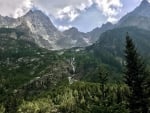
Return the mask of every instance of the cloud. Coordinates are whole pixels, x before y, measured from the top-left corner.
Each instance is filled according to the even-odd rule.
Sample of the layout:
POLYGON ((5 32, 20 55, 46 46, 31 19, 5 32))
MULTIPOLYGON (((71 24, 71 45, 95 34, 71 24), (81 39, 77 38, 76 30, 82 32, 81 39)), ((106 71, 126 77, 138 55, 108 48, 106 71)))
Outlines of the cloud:
POLYGON ((86 10, 86 8, 90 7, 93 3, 92 0, 65 0, 61 2, 60 1, 60 0, 51 1, 51 2, 48 0, 40 1, 42 0, 34 0, 34 4, 37 8, 38 6, 38 9, 44 10, 44 12, 52 16, 57 19, 63 20, 67 20, 71 22, 75 20, 81 13, 82 12, 86 10))
MULTIPOLYGON (((121 10, 123 5, 121 2, 121 0, 62 0, 20 0, 0 0, 0 14, 4 16, 10 16, 16 18, 21 16, 28 12, 29 10, 33 8, 33 7, 43 11, 46 14, 55 22, 55 24, 60 30, 67 29, 69 25, 75 25, 75 20, 76 20, 82 16, 79 15, 85 14, 86 11, 92 7, 97 8, 101 16, 103 14, 106 19, 108 20, 105 20, 113 23, 117 21, 118 19, 118 14, 121 10), (66 25, 64 26, 60 26, 60 24, 62 25, 66 25)), ((97 15, 99 14, 96 11, 97 15)), ((93 17, 93 21, 94 23, 94 19, 93 17)))
POLYGON ((121 2, 119 1, 121 0, 95 0, 95 2, 100 10, 102 11, 105 16, 114 16, 118 14, 118 11, 120 11, 120 9, 122 6, 121 2))
POLYGON ((115 24, 116 22, 117 24, 118 19, 114 17, 108 17, 107 21, 115 24))
POLYGON ((57 27, 60 31, 64 31, 70 29, 72 26, 71 25, 67 26, 61 26, 61 25, 57 27))
POLYGON ((61 19, 70 19, 68 20, 72 21, 79 16, 79 12, 73 7, 72 6, 68 6, 64 8, 63 9, 58 11, 57 14, 56 18, 61 19))
POLYGON ((120 0, 94 0, 95 3, 99 9, 100 10, 101 10, 103 14, 107 17, 109 18, 107 19, 109 22, 113 22, 117 20, 115 17, 116 17, 121 10, 121 9, 123 6, 123 5, 120 0))
POLYGON ((81 13, 85 11, 93 5, 95 4, 100 11, 101 12, 110 20, 109 18, 114 18, 119 12, 122 5, 120 1, 121 0, 62 0, 64 1, 58 0, 53 0, 55 1, 49 0, 11 0, 11 3, 10 0, 0 0, 0 14, 4 16, 9 16, 17 18, 18 17, 23 15, 30 9, 34 6, 41 10, 47 14, 52 16, 56 19, 64 20, 68 20, 70 22, 74 21, 81 13))
POLYGON ((48 0, 34 0, 34 5, 45 12, 46 13, 53 16, 56 19, 63 20, 67 20, 71 22, 75 20, 81 14, 93 5, 96 5, 100 12, 101 13, 108 18, 109 21, 113 20, 109 18, 115 18, 117 14, 121 11, 122 6, 123 6, 120 0, 65 0, 62 2, 60 2, 60 0, 51 1, 51 2, 48 0))
POLYGON ((21 16, 25 14, 28 10, 32 8, 32 1, 30 0, 10 0, 12 1, 8 0, 0 0, 0 14, 3 16, 8 16, 16 18, 21 16))

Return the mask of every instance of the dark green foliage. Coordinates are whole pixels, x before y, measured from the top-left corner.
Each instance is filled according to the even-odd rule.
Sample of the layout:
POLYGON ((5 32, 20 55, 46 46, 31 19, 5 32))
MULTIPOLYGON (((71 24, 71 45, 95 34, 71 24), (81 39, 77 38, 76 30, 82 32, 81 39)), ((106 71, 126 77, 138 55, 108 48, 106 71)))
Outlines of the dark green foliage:
POLYGON ((23 100, 19 97, 20 96, 15 94, 15 93, 11 93, 6 95, 8 96, 5 98, 4 106, 5 110, 5 113, 16 113, 20 104, 21 104, 21 100, 23 100))
POLYGON ((126 70, 125 83, 129 86, 130 94, 128 97, 129 106, 130 113, 148 113, 148 97, 146 93, 145 92, 146 88, 145 85, 147 75, 145 71, 145 66, 140 56, 139 56, 131 38, 127 35, 126 40, 126 48, 125 52, 126 62, 126 70))
MULTIPOLYGON (((118 28, 111 30, 109 30, 103 33, 102 34, 97 42, 91 46, 87 47, 86 49, 88 52, 89 53, 93 54, 94 57, 98 59, 100 59, 101 63, 102 63, 109 66, 114 70, 116 70, 112 72, 118 72, 114 74, 117 76, 116 78, 120 76, 122 72, 123 69, 122 68, 124 61, 125 60, 123 56, 124 56, 124 52, 123 51, 125 44, 125 40, 124 36, 128 30, 130 34, 131 34, 136 45, 139 51, 146 59, 147 62, 149 58, 150 59, 150 40, 149 35, 150 37, 150 32, 146 30, 141 29, 134 27, 124 27, 122 28, 118 28)), ((149 62, 148 62, 147 63, 149 66, 150 64, 149 62)))
MULTIPOLYGON (((118 37, 122 36, 117 32, 121 29, 114 30, 114 34, 110 36, 112 30, 105 34, 96 44, 85 49, 81 48, 73 48, 68 50, 54 51, 50 51, 40 48, 35 44, 30 41, 26 41, 20 38, 22 35, 27 37, 27 33, 14 29, 0 29, 0 110, 5 108, 6 113, 48 113, 54 112, 69 113, 128 113, 128 109, 126 107, 126 96, 129 92, 128 88, 122 82, 116 83, 116 81, 121 81, 122 71, 122 66, 124 62, 123 55, 122 47, 124 46, 123 40, 118 37), (71 67, 69 63, 71 58, 75 58, 75 64, 76 70, 75 75, 75 79, 85 81, 83 82, 76 82, 71 85, 70 86, 67 77, 71 74, 68 71, 71 67), (15 32, 17 36, 17 39, 10 37, 7 35, 13 32, 15 32), (14 91, 16 91, 16 95, 12 95, 14 91)), ((147 53, 149 46, 147 37, 142 43, 147 53)), ((139 35, 146 33, 146 37, 150 33, 144 30, 139 32, 139 35)), ((129 28, 132 31, 139 31, 139 29, 129 28)), ((149 90, 145 89, 144 91, 150 94, 149 90)), ((124 28, 120 31, 124 33, 124 28)), ((149 61, 149 56, 147 56, 147 61, 149 61)), ((140 41, 138 37, 138 45, 140 41)), ((149 88, 148 84, 145 86, 149 88)), ((132 33, 136 36, 136 33, 132 33)), ((147 70, 150 70, 149 66, 147 70)))
POLYGON ((76 77, 81 80, 91 82, 97 82, 97 83, 99 82, 99 78, 97 73, 96 70, 98 66, 100 66, 106 68, 106 70, 110 73, 111 73, 110 77, 111 82, 114 82, 116 80, 120 81, 122 80, 121 76, 122 78, 121 72, 122 68, 120 63, 113 57, 109 57, 109 55, 102 51, 102 52, 100 51, 96 53, 101 53, 100 55, 96 56, 95 54, 96 52, 93 53, 92 51, 82 50, 78 52, 74 51, 77 49, 73 50, 72 48, 72 51, 68 50, 64 52, 63 57, 64 55, 64 59, 69 59, 74 57, 75 59, 76 73, 76 77), (107 59, 107 61, 105 60, 103 59, 107 59), (103 54, 105 55, 102 55, 103 54))
POLYGON ((105 71, 107 70, 102 67, 98 67, 97 73, 99 78, 100 87, 102 94, 102 99, 101 99, 103 102, 104 107, 105 105, 105 98, 106 100, 107 89, 105 87, 108 82, 108 77, 109 75, 107 71, 105 71))
POLYGON ((0 103, 3 101, 5 97, 7 97, 8 92, 12 92, 16 89, 19 89, 25 86, 27 86, 28 91, 38 92, 40 90, 52 88, 57 82, 58 81, 64 77, 69 76, 65 73, 67 73, 66 68, 68 67, 68 63, 57 54, 57 52, 47 50, 39 47, 35 44, 29 41, 22 40, 18 34, 16 38, 8 37, 11 35, 5 35, 5 34, 13 32, 17 34, 22 32, 20 32, 14 29, 0 29, 0 40, 0 103), (36 87, 35 83, 34 82, 31 86, 30 82, 37 78, 35 77, 40 77, 42 81, 44 81, 44 84, 40 86, 36 87), (42 78, 44 75, 50 77, 48 78, 44 78, 44 80, 42 78), (56 70, 57 67, 59 71, 56 70))
MULTIPOLYGON (((101 89, 101 84, 95 83, 97 84, 93 83, 77 82, 69 86, 60 86, 53 90, 52 91, 44 92, 40 95, 39 96, 35 96, 33 100, 28 101, 22 106, 19 108, 23 110, 23 108, 30 109, 28 108, 29 103, 33 103, 37 104, 41 102, 42 100, 46 100, 46 99, 53 102, 52 107, 53 109, 57 109, 58 112, 64 113, 68 112, 66 113, 128 113, 128 111, 125 106, 125 93, 128 92, 128 88, 124 85, 110 84, 105 84, 105 89, 107 89, 107 91, 105 93, 105 99, 102 98, 103 95, 101 89), (118 100, 117 93, 120 92, 121 96, 121 101, 117 103, 117 98, 118 100)), ((44 106, 38 106, 40 110, 41 109, 42 110, 44 106)), ((47 103, 43 101, 43 104, 46 106, 47 103)), ((37 107, 36 105, 34 106, 31 107, 37 107)), ((26 111, 22 112, 24 113, 26 111)))
POLYGON ((149 35, 150 37, 150 32, 146 30, 140 29, 136 27, 125 27, 121 28, 117 28, 112 30, 107 31, 101 35, 99 39, 96 43, 96 44, 93 45, 92 49, 96 48, 100 50, 98 51, 104 51, 109 52, 107 53, 114 56, 123 57, 124 55, 123 49, 125 45, 125 40, 124 36, 125 36, 127 31, 129 31, 129 33, 132 37, 134 41, 136 46, 137 46, 139 52, 143 55, 147 57, 150 56, 149 52, 150 46, 149 44, 150 40, 149 35))

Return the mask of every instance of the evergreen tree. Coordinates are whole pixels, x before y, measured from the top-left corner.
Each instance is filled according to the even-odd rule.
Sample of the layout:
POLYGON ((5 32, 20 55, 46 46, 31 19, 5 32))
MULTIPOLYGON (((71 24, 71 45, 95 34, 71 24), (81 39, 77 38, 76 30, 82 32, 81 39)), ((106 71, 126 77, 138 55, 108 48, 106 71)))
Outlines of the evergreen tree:
POLYGON ((141 58, 138 54, 134 44, 133 43, 132 39, 131 39, 128 34, 126 37, 126 48, 125 52, 126 64, 125 81, 125 82, 128 86, 130 91, 130 95, 128 97, 127 95, 128 101, 128 105, 130 112, 131 113, 148 113, 148 97, 145 92, 146 92, 145 86, 146 80, 146 75, 147 77, 145 70, 145 66, 141 58))
POLYGON ((109 74, 105 68, 101 66, 99 66, 97 70, 97 72, 99 79, 100 85, 100 89, 102 94, 101 99, 103 105, 106 106, 107 97, 108 91, 107 87, 106 89, 106 85, 108 82, 108 76, 109 74))

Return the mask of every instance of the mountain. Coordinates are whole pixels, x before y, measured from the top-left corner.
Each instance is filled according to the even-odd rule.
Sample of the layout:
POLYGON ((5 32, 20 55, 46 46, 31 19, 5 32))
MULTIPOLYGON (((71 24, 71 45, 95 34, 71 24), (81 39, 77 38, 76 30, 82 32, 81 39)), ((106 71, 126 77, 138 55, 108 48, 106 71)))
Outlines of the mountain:
MULTIPOLYGON (((150 45, 149 47, 150 40, 149 35, 150 37, 149 31, 150 33, 150 4, 147 0, 143 0, 139 6, 134 10, 123 17, 120 20, 117 24, 111 26, 110 24, 105 30, 107 30, 101 34, 97 42, 90 47, 93 47, 103 51, 104 50, 111 54, 118 56, 123 56, 123 49, 125 41, 125 37, 127 32, 129 33, 135 42, 137 47, 142 54, 146 56, 150 56, 148 53, 150 52, 150 45)), ((97 31, 98 33, 98 28, 97 31)), ((101 29, 100 31, 102 31, 101 29)))
POLYGON ((97 52, 103 50, 104 50, 115 56, 122 57, 123 57, 124 53, 125 39, 125 37, 128 31, 129 36, 130 35, 134 42, 137 48, 141 54, 147 57, 150 56, 149 51, 150 53, 150 44, 149 46, 150 40, 150 32, 147 30, 142 29, 135 27, 124 27, 120 28, 117 28, 107 31, 102 34, 97 42, 92 46, 90 46, 97 50, 97 52))
POLYGON ((45 15, 42 11, 36 10, 32 11, 31 9, 28 13, 23 16, 16 19, 8 17, 4 17, 0 16, 0 28, 15 28, 24 31, 28 32, 29 37, 33 39, 36 44, 43 48, 45 48, 51 50, 57 50, 66 48, 77 47, 84 47, 89 45, 92 43, 89 41, 89 37, 87 34, 80 32, 75 28, 68 30, 64 32, 60 32, 53 24, 49 18, 49 17, 45 15))
MULTIPOLYGON (((124 16, 117 24, 113 25, 112 26, 108 24, 108 28, 106 25, 106 31, 101 32, 102 30, 102 28, 98 28, 94 30, 92 35, 95 36, 99 33, 100 36, 99 37, 97 41, 93 45, 86 47, 85 52, 86 50, 85 54, 88 54, 90 61, 92 61, 92 58, 96 59, 96 62, 98 62, 107 66, 108 69, 112 68, 116 71, 113 71, 111 75, 112 77, 113 73, 117 71, 118 72, 117 73, 121 72, 122 68, 124 64, 124 56, 125 42, 125 38, 128 32, 129 35, 133 40, 138 51, 144 58, 149 67, 150 63, 150 31, 149 27, 150 21, 149 23, 150 17, 149 11, 150 9, 150 3, 144 0, 140 5, 139 7, 138 7, 132 12, 124 16), (145 18, 143 19, 140 18, 145 18), (95 34, 94 32, 95 30, 95 34)), ((90 68, 84 72, 88 71, 89 75, 84 73, 85 77, 84 76, 85 79, 94 80, 93 78, 97 78, 90 75, 92 75, 88 70, 95 66, 94 62, 90 64, 90 68)), ((118 77, 121 75, 114 74, 118 77)), ((86 59, 86 58, 84 55, 84 59, 86 59)), ((87 64, 88 65, 87 61, 85 64, 87 64)), ((79 67, 81 68, 82 67, 78 66, 79 67)))
MULTIPOLYGON (((148 70, 150 69, 150 30, 145 27, 146 20, 141 20, 141 27, 136 22, 132 25, 131 15, 128 14, 120 20, 118 24, 114 25, 107 23, 89 33, 82 33, 75 28, 71 28, 63 32, 58 31, 46 15, 39 11, 30 11, 25 15, 17 19, 6 17, 0 17, 1 20, 0 25, 3 28, 0 28, 0 111, 3 113, 28 113, 26 112, 35 113, 59 113, 103 113, 128 113, 128 109, 125 107, 127 102, 126 97, 130 93, 126 85, 122 81, 125 60, 124 59, 125 38, 127 31, 133 40, 138 51, 144 58, 149 67, 148 70), (63 48, 72 48, 54 51, 50 51, 53 49, 60 49, 63 48), (91 43, 95 43, 89 47, 91 43)), ((144 1, 139 7, 132 12, 135 16, 139 17, 149 18, 149 16, 140 12, 148 10, 145 9, 149 8, 148 2, 144 1)), ((135 22, 137 18, 133 18, 135 22)))
POLYGON ((52 49, 60 49, 60 47, 56 45, 57 40, 62 37, 63 37, 63 34, 55 28, 55 27, 50 20, 48 16, 47 16, 42 12, 38 10, 32 11, 31 9, 27 14, 23 16, 16 19, 8 17, 4 17, 0 16, 0 27, 3 28, 16 28, 23 31, 28 32, 30 38, 33 38, 34 42, 38 45, 43 48, 52 49))
MULTIPOLYGON (((150 49, 149 44, 150 43, 149 36, 150 36, 149 32, 150 31, 143 28, 139 28, 140 26, 139 27, 130 25, 128 26, 119 25, 119 23, 115 25, 108 23, 104 24, 101 28, 97 28, 95 29, 91 32, 87 33, 83 33, 79 31, 75 28, 70 28, 70 29, 63 32, 58 31, 54 25, 52 23, 47 16, 40 11, 35 10, 37 11, 30 11, 25 15, 24 16, 17 19, 13 19, 8 17, 0 17, 3 18, 7 18, 9 19, 5 19, 6 23, 11 22, 10 26, 12 25, 16 26, 12 29, 9 29, 9 28, 1 30, 2 31, 0 34, 2 36, 9 37, 7 38, 18 40, 27 41, 36 45, 43 48, 50 49, 64 49, 73 48, 72 51, 65 54, 66 55, 63 54, 64 50, 62 50, 63 57, 67 55, 73 57, 77 57, 77 66, 78 78, 83 78, 79 76, 82 75, 86 75, 93 71, 98 64, 106 64, 108 68, 109 67, 112 68, 116 68, 112 71, 122 68, 120 68, 122 64, 123 60, 123 52, 126 33, 126 32, 130 32, 129 33, 135 42, 139 51, 146 57, 149 57, 149 53, 148 55, 150 49), (84 47, 89 45, 91 45, 92 46, 87 47, 86 50, 78 48, 75 50, 73 50, 74 48, 72 47, 84 47), (94 42, 97 40, 95 44, 94 42), (90 44, 94 43, 93 45, 90 44)), ((138 7, 133 11, 135 15, 141 15, 140 11, 144 10, 149 8, 149 3, 145 1, 143 1, 139 7, 138 7)), ((119 22, 123 22, 122 20, 131 21, 125 18, 130 16, 128 13, 126 16, 122 18, 119 22)), ((145 24, 145 21, 140 22, 145 24)), ((3 49, 2 45, 1 48, 3 49)), ((5 24, 4 22, 3 25, 5 24)), ((114 71, 117 72, 119 71, 114 71)))
MULTIPOLYGON (((5 80, 0 82, 0 93, 1 91, 0 97, 4 95, 9 91, 13 91, 14 89, 23 88, 28 88, 28 90, 32 90, 32 92, 35 88, 37 92, 38 90, 42 89, 45 89, 54 87, 58 83, 62 81, 64 77, 66 77, 70 76, 70 72, 67 70, 71 67, 69 62, 67 60, 69 59, 64 59, 60 57, 59 52, 50 51, 46 49, 41 48, 33 42, 30 40, 28 41, 21 38, 25 37, 28 38, 28 34, 25 33, 16 29, 8 28, 1 28, 0 31, 0 80, 5 80)), ((0 101, 1 103, 1 98, 0 101)))
POLYGON ((0 15, 0 27, 4 27, 8 28, 6 27, 12 28, 17 27, 15 26, 19 25, 19 21, 16 20, 16 19, 9 17, 5 16, 7 17, 4 17, 0 15))
POLYGON ((66 49, 74 47, 85 47, 91 45, 96 42, 99 38, 101 34, 108 30, 114 29, 115 28, 128 27, 132 26, 137 27, 141 29, 149 30, 150 28, 150 4, 147 0, 143 0, 140 5, 135 10, 121 18, 119 22, 116 24, 112 24, 109 22, 105 24, 103 24, 100 28, 96 28, 92 30, 93 31, 87 33, 83 33, 79 31, 75 28, 70 28, 70 29, 63 32, 61 32, 55 27, 51 21, 48 16, 45 15, 42 11, 36 10, 32 11, 31 9, 28 13, 21 17, 16 19, 13 18, 0 16, 0 28, 15 28, 24 31, 28 34, 29 38, 27 38, 28 41, 30 37, 31 38, 30 40, 38 45, 43 48, 50 49, 48 50, 53 50, 66 49))
POLYGON ((97 41, 102 33, 103 33, 108 30, 110 30, 114 28, 129 27, 134 26, 132 27, 137 27, 141 29, 150 30, 150 4, 147 0, 143 0, 140 5, 131 12, 122 17, 116 24, 112 24, 108 22, 108 23, 102 25, 102 27, 93 29, 92 31, 88 33, 93 40, 93 43, 97 41))
POLYGON ((70 47, 84 47, 92 44, 90 38, 90 36, 88 34, 84 33, 83 33, 79 31, 78 30, 77 28, 73 27, 74 28, 70 28, 70 29, 63 32, 63 33, 65 36, 65 38, 60 39, 58 43, 63 46, 64 45, 70 47))
POLYGON ((108 22, 105 24, 103 24, 99 29, 98 27, 94 29, 90 32, 86 33, 91 37, 91 43, 95 43, 99 38, 102 33, 106 31, 114 28, 115 27, 112 23, 108 22))
POLYGON ((63 37, 63 34, 57 30, 50 20, 49 17, 48 17, 42 12, 38 10, 34 11, 30 10, 27 14, 22 17, 18 18, 19 22, 20 20, 22 24, 23 23, 21 26, 30 29, 28 30, 34 37, 35 43, 39 45, 41 47, 49 49, 58 49, 60 48, 56 43, 59 38, 63 37))
POLYGON ((126 15, 120 20, 116 26, 118 27, 131 26, 136 26, 136 27, 148 30, 150 29, 150 4, 147 0, 143 0, 139 6, 134 10, 126 15))

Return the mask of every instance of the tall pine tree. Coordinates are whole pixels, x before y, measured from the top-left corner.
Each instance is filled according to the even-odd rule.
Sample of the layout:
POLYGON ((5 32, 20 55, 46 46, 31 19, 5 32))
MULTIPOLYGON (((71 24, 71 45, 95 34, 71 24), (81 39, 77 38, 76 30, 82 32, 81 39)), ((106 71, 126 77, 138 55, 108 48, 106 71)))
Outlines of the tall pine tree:
POLYGON ((127 96, 128 100, 128 106, 130 113, 148 113, 148 97, 146 93, 145 85, 146 81, 146 77, 147 75, 145 71, 145 66, 141 58, 137 52, 137 51, 134 44, 133 43, 132 39, 130 38, 128 34, 127 33, 126 40, 126 48, 125 52, 126 64, 125 81, 125 82, 128 86, 130 91, 130 95, 127 96))

